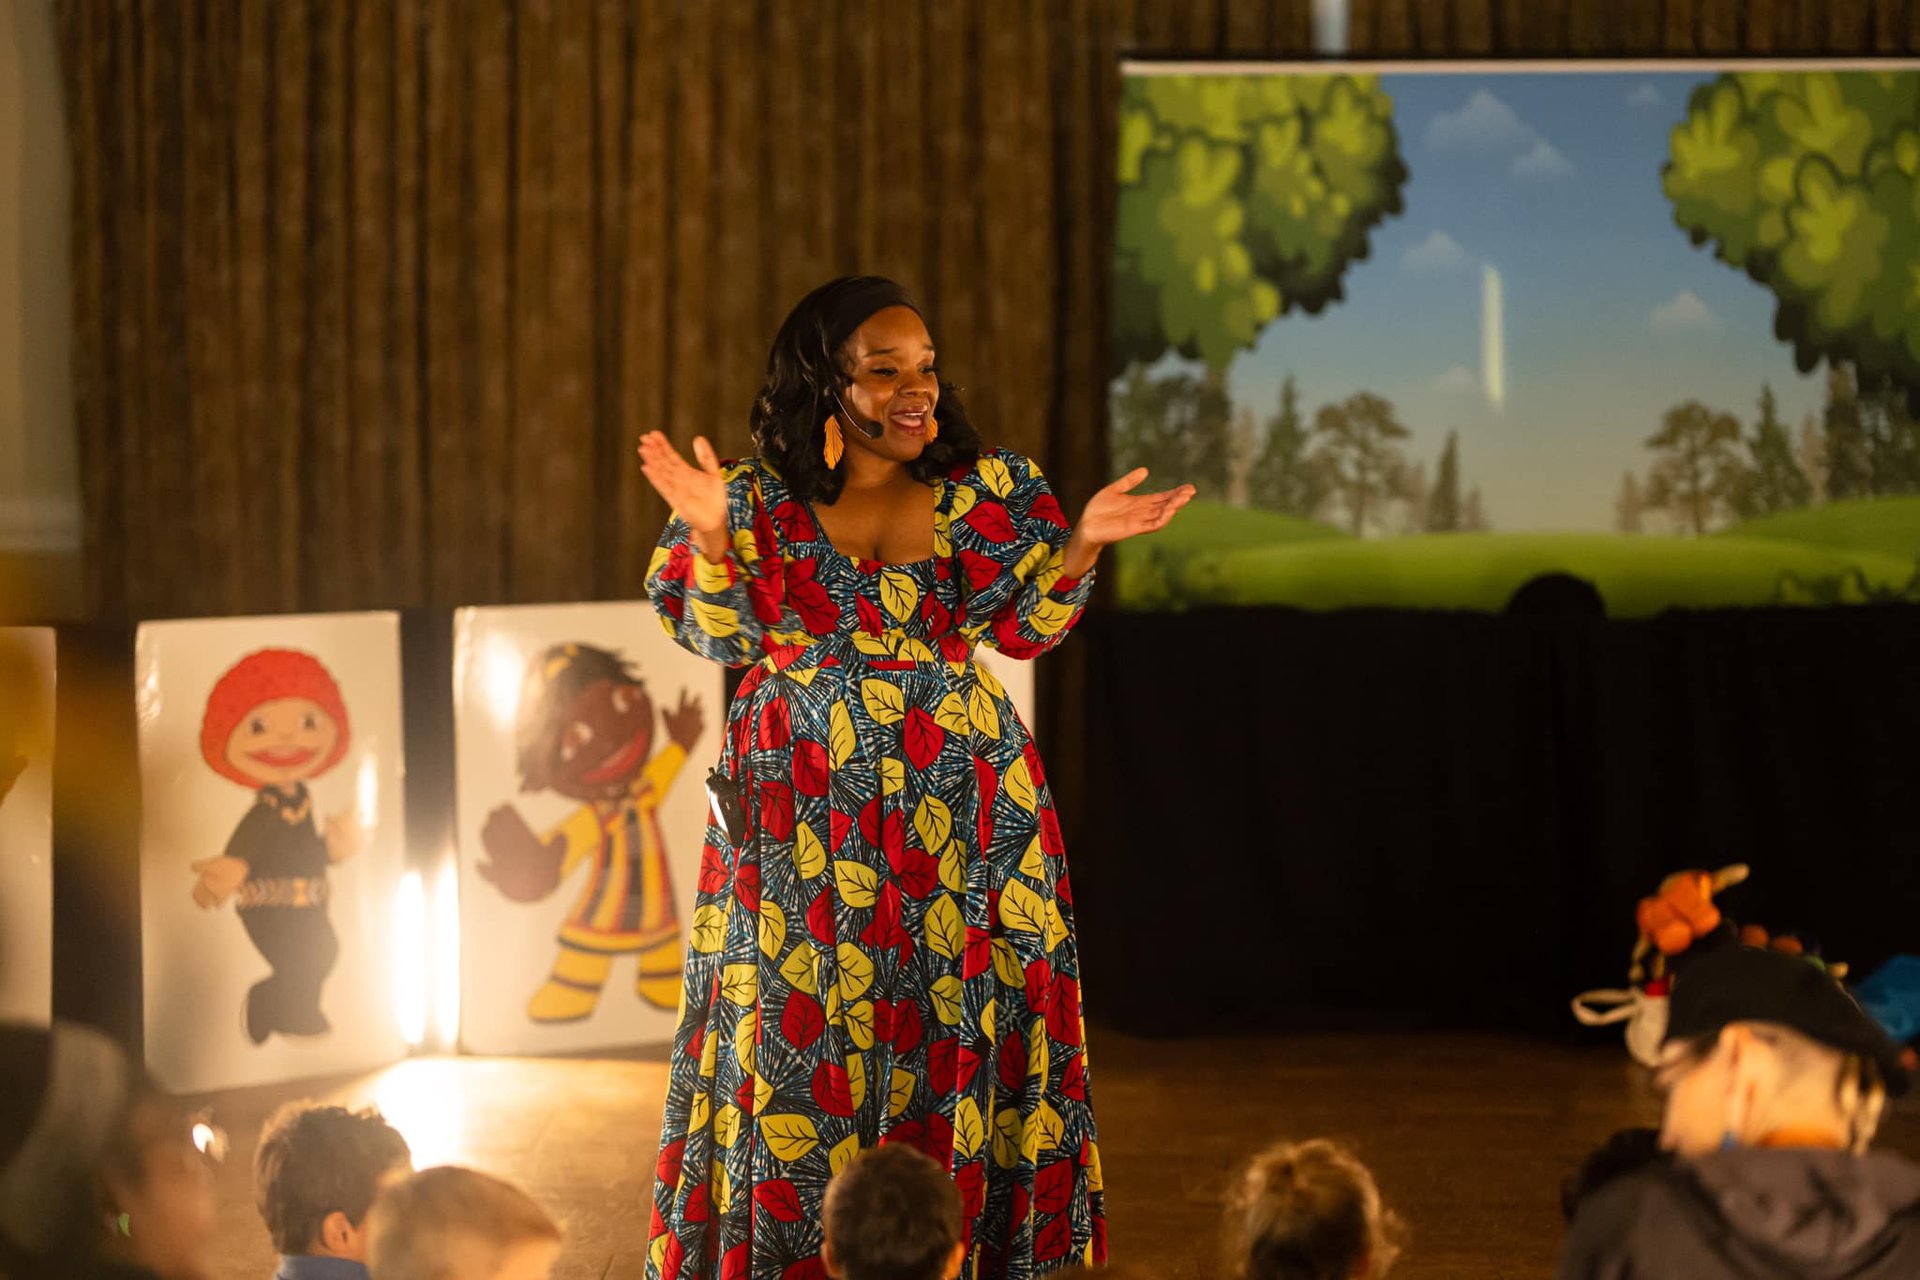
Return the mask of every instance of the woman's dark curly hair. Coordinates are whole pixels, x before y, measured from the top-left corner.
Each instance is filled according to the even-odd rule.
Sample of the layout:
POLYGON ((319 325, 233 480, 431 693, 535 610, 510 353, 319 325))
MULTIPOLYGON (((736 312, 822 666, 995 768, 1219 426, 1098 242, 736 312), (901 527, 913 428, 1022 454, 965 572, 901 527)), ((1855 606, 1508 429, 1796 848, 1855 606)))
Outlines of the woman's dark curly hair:
MULTIPOLYGON (((835 501, 841 492, 845 465, 829 470, 823 456, 824 423, 839 393, 852 382, 843 348, 854 332, 875 313, 895 305, 917 309, 899 284, 879 276, 837 278, 813 290, 794 307, 779 329, 769 353, 765 383, 753 406, 750 431, 761 456, 774 465, 792 493, 805 500, 835 501)), ((926 482, 977 461, 982 445, 953 385, 941 379, 937 410, 938 435, 907 468, 916 479, 926 482)))

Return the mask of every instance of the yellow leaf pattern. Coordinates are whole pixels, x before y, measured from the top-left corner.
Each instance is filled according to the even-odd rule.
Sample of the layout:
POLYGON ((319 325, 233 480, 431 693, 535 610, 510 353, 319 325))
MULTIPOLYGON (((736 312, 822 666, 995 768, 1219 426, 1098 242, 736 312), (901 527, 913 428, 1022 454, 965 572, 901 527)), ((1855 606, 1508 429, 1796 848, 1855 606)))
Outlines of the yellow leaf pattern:
POLYGON ((777 958, 784 944, 786 933, 786 923, 784 913, 778 903, 768 898, 763 898, 760 903, 759 922, 759 945, 769 960, 777 958))
POLYGON ((838 989, 844 1001, 851 1002, 859 999, 872 985, 875 975, 875 964, 860 947, 850 942, 838 943, 836 953, 839 969, 838 989))
POLYGON ((1037 796, 1023 756, 1009 766, 1004 775, 1003 788, 1008 796, 1024 810, 1031 813, 1036 810, 1037 796))
POLYGON ((720 951, 724 943, 726 916, 723 908, 712 904, 702 904, 696 908, 689 939, 690 946, 696 953, 709 954, 720 951))
POLYGON ((983 686, 977 685, 970 693, 968 707, 970 721, 973 729, 987 737, 996 739, 1000 737, 998 706, 993 696, 983 686))
POLYGON ((847 704, 837 700, 832 706, 829 713, 829 758, 834 768, 843 767, 854 751, 857 743, 847 704))
POLYGON ((760 1131, 770 1152, 779 1160, 790 1163, 803 1158, 818 1146, 818 1132, 814 1121, 804 1114, 784 1113, 765 1116, 760 1123, 760 1131))
POLYGON ((793 856, 796 871, 804 879, 813 879, 824 871, 827 860, 825 846, 811 826, 805 823, 796 823, 793 856))
POLYGON ((880 595, 887 612, 895 619, 902 622, 912 619, 919 602, 919 591, 910 573, 897 569, 887 569, 881 574, 880 595))
POLYGON ((1002 892, 999 905, 1001 923, 1011 931, 1040 934, 1045 926, 1045 908, 1038 894, 1019 879, 1010 879, 1002 892))
POLYGON ((935 953, 949 959, 959 959, 965 945, 965 930, 960 911, 951 896, 941 895, 927 910, 925 929, 926 945, 935 953))
POLYGON ((964 990, 960 979, 951 974, 945 974, 935 980, 930 989, 931 1000, 937 1016, 941 1022, 949 1026, 959 1025, 961 1015, 964 990))
POLYGON ((797 943, 780 967, 782 977, 790 985, 811 995, 818 994, 815 949, 810 942, 802 941, 797 943))
POLYGON ((848 906, 858 909, 873 906, 877 897, 878 879, 874 870, 863 863, 851 860, 841 860, 834 863, 835 880, 841 897, 848 906))
POLYGON ((863 679, 860 688, 863 705, 871 718, 882 726, 898 725, 905 717, 904 696, 899 686, 887 680, 878 678, 863 679))
POLYGON ((952 830, 952 819, 951 812, 946 803, 937 797, 929 795, 921 798, 914 810, 913 825, 921 840, 923 848, 929 853, 937 856, 945 847, 952 830))

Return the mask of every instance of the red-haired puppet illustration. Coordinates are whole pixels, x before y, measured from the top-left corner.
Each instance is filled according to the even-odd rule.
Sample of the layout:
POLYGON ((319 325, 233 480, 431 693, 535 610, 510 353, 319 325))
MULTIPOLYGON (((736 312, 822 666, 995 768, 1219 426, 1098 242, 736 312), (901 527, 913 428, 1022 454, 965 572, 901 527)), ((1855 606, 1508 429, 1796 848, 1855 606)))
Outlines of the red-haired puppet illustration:
POLYGON ((208 699, 201 731, 202 756, 217 774, 257 791, 257 801, 235 830, 222 856, 192 864, 199 877, 192 896, 203 907, 214 908, 234 896, 241 923, 273 972, 249 989, 245 1012, 247 1032, 256 1045, 274 1033, 304 1036, 323 1034, 331 1027, 320 1007, 321 990, 338 957, 338 943, 328 916, 328 867, 359 852, 365 835, 350 813, 333 815, 320 835, 306 782, 330 770, 346 755, 351 737, 348 712, 337 683, 318 659, 299 651, 269 648, 246 656, 219 679, 208 699))
POLYGON ((586 888, 558 934, 560 949, 549 978, 529 1002, 528 1015, 535 1022, 557 1023, 583 1020, 593 1012, 616 955, 637 954, 639 997, 664 1010, 676 1008, 682 979, 682 942, 657 811, 703 728, 701 707, 683 691, 677 707, 660 715, 669 743, 653 756, 655 707, 638 675, 619 654, 583 644, 561 644, 535 657, 526 672, 516 729, 518 768, 524 791, 551 790, 582 805, 543 837, 509 804, 491 813, 481 834, 490 861, 476 869, 509 899, 526 903, 544 898, 581 864, 590 865, 586 888))

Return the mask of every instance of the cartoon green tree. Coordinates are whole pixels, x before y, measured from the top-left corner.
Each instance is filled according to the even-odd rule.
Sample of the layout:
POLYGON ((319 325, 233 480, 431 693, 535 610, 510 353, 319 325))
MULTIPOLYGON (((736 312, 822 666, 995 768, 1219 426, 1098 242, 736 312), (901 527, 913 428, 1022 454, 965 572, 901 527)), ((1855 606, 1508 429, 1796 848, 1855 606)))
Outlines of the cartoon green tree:
POLYGON ((1427 505, 1425 527, 1428 532, 1454 532, 1462 529, 1462 502, 1458 456, 1457 432, 1450 431, 1438 463, 1436 479, 1427 505))
POLYGON ((1203 378, 1180 372, 1155 378, 1139 366, 1129 371, 1113 394, 1113 456, 1119 471, 1143 466, 1164 479, 1176 478, 1195 484, 1201 498, 1224 499, 1230 481, 1231 457, 1230 438, 1231 401, 1224 375, 1211 371, 1203 378))
POLYGON ((1835 500, 1869 496, 1872 492, 1872 457, 1861 405, 1853 379, 1845 367, 1837 367, 1829 371, 1827 400, 1824 411, 1825 458, 1828 496, 1835 500))
POLYGON ((1697 243, 1773 291, 1777 299, 1775 333, 1792 345, 1798 369, 1810 373, 1821 361, 1852 366, 1863 389, 1892 386, 1920 404, 1920 309, 1911 303, 1920 264, 1920 81, 1907 73, 1767 71, 1724 74, 1693 92, 1686 117, 1673 131, 1662 183, 1679 226, 1697 243))
POLYGON ((1352 533, 1363 534, 1370 518, 1381 519, 1384 504, 1402 496, 1408 464, 1397 443, 1411 434, 1398 420, 1391 402, 1370 393, 1359 392, 1340 403, 1321 406, 1316 416, 1314 432, 1320 443, 1315 454, 1316 463, 1345 510, 1352 533))
POLYGON ((1760 417, 1746 443, 1752 465, 1747 480, 1736 497, 1734 505, 1743 519, 1809 506, 1812 496, 1811 485, 1795 458, 1793 445, 1784 423, 1778 419, 1776 398, 1770 386, 1763 384, 1760 402, 1760 417))
POLYGON ((1301 418, 1296 380, 1290 373, 1283 381, 1278 414, 1267 419, 1264 442, 1248 478, 1248 498, 1252 505, 1311 520, 1316 515, 1326 496, 1324 480, 1308 454, 1309 434, 1301 418))
POLYGON ((1666 510, 1698 536, 1725 510, 1731 508, 1748 482, 1748 472, 1739 454, 1740 424, 1733 415, 1712 409, 1694 400, 1667 410, 1660 430, 1645 442, 1658 455, 1649 477, 1644 505, 1666 510))
POLYGON ((1399 209, 1407 172, 1392 119, 1392 102, 1374 76, 1336 74, 1312 76, 1133 76, 1125 81, 1121 107, 1115 291, 1115 371, 1155 360, 1169 350, 1223 369, 1238 350, 1253 347, 1267 323, 1295 307, 1313 314, 1342 295, 1342 277, 1352 262, 1367 255, 1370 228, 1399 209))

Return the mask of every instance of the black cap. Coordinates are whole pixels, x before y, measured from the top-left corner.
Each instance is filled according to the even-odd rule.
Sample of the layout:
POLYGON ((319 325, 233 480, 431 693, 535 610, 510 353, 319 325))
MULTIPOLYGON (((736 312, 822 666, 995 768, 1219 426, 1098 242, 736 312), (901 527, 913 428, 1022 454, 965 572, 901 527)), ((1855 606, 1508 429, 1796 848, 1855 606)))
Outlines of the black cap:
POLYGON ((1825 1046, 1873 1061, 1879 1068, 1889 1095, 1904 1095, 1910 1083, 1897 1045, 1828 972, 1812 961, 1783 953, 1735 946, 1699 957, 1676 975, 1670 998, 1666 1043, 1713 1035, 1732 1022, 1766 1022, 1786 1027, 1825 1046))

